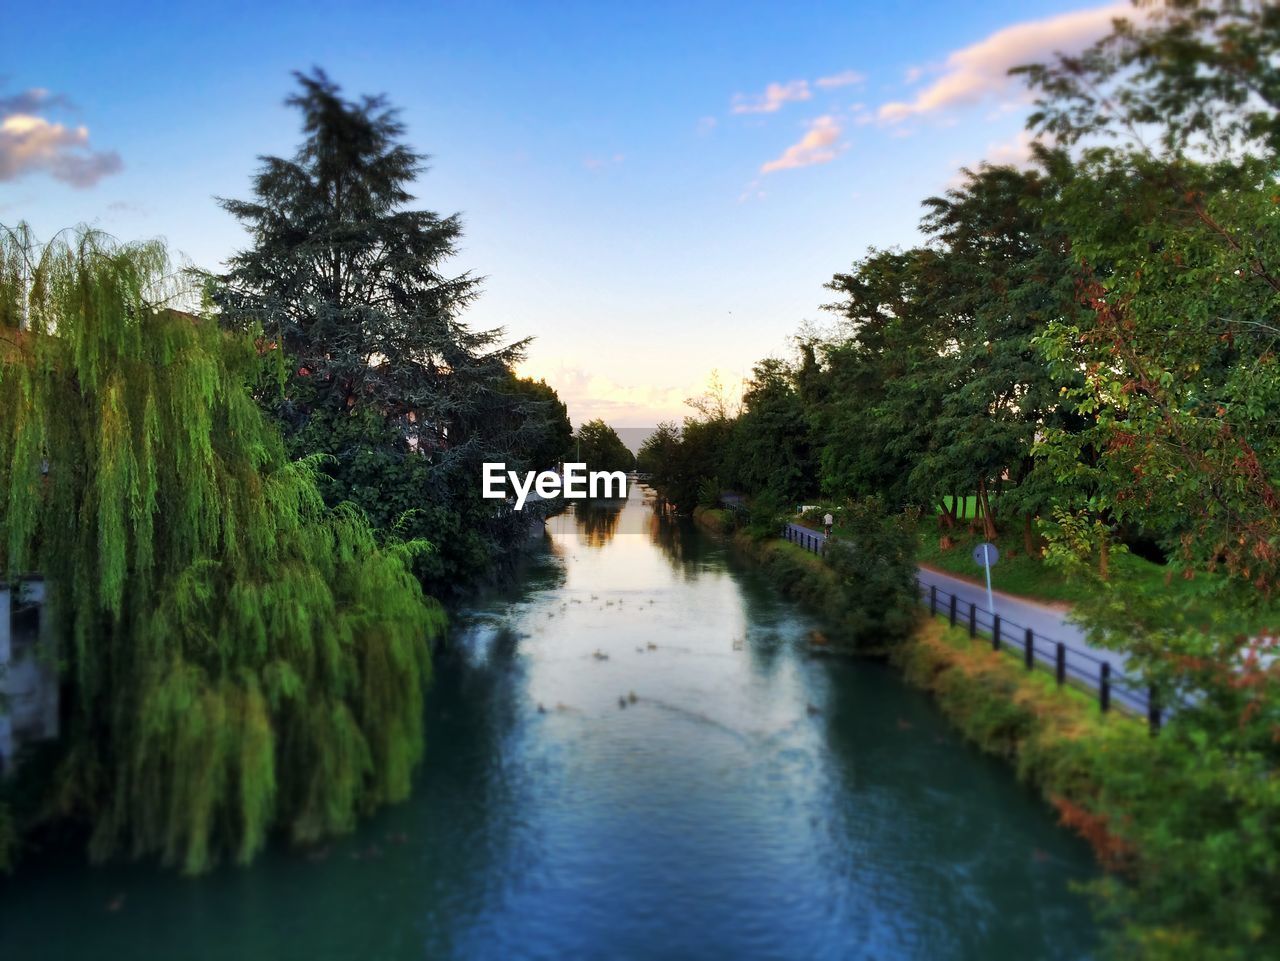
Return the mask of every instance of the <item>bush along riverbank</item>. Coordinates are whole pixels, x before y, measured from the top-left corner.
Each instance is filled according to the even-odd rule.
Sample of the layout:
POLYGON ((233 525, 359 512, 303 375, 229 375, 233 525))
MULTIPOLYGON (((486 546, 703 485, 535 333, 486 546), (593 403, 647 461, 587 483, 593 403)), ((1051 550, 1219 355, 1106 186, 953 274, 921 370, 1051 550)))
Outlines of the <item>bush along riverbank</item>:
POLYGON ((738 550, 749 555, 783 592, 821 614, 831 634, 830 640, 839 650, 866 655, 887 655, 894 642, 908 636, 917 622, 914 546, 917 520, 914 514, 888 515, 874 498, 849 508, 858 515, 860 535, 856 545, 851 542, 833 542, 822 558, 786 541, 766 534, 781 529, 781 519, 769 508, 758 509, 743 517, 722 509, 697 508, 694 519, 704 528, 730 537, 738 550))
POLYGON ((833 626, 836 650, 887 655, 908 682, 929 692, 952 723, 979 748, 1009 760, 1021 781, 1039 792, 1056 810, 1063 824, 1088 840, 1107 874, 1088 889, 1106 926, 1109 956, 1166 961, 1239 960, 1280 956, 1278 877, 1280 873, 1280 787, 1272 772, 1248 755, 1217 744, 1199 727, 1172 717, 1157 738, 1150 736, 1143 720, 1114 711, 1102 715, 1093 699, 1068 687, 1059 689, 1050 675, 1033 672, 941 620, 923 617, 913 592, 893 618, 840 608, 861 604, 873 591, 852 587, 828 562, 778 538, 755 539, 735 527, 729 511, 695 510, 695 521, 708 531, 728 536, 783 592, 819 613, 833 626), (874 643, 856 633, 872 622, 910 628, 874 643))

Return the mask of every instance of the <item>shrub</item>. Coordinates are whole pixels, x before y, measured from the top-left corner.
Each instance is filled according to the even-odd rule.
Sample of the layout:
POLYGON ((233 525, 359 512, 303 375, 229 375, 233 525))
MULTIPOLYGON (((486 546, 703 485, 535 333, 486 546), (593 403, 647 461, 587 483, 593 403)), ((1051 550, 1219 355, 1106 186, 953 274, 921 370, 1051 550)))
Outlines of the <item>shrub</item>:
POLYGON ((919 617, 916 575, 916 533, 919 518, 917 513, 887 514, 878 498, 869 498, 850 503, 843 514, 850 536, 829 540, 825 553, 826 562, 836 575, 840 588, 839 609, 827 612, 854 638, 875 638, 880 642, 891 643, 909 636, 919 617))

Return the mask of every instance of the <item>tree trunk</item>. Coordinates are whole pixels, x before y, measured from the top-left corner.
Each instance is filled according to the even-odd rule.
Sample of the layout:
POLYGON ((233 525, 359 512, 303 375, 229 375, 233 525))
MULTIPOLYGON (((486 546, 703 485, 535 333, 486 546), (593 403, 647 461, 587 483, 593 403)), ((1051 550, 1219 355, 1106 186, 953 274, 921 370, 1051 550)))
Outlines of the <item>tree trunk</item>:
POLYGON ((954 517, 948 508, 945 499, 940 500, 940 505, 943 509, 938 513, 939 527, 945 530, 951 530, 955 525, 954 517))
POLYGON ((978 501, 981 507, 984 533, 987 540, 994 541, 998 535, 992 515, 990 501, 984 476, 978 480, 978 501))
POLYGON ((1104 581, 1109 579, 1109 532, 1104 530, 1099 552, 1099 572, 1101 577, 1104 581))
POLYGON ((1039 554, 1035 540, 1033 528, 1033 518, 1030 512, 1024 513, 1024 546, 1028 557, 1035 557, 1039 554))

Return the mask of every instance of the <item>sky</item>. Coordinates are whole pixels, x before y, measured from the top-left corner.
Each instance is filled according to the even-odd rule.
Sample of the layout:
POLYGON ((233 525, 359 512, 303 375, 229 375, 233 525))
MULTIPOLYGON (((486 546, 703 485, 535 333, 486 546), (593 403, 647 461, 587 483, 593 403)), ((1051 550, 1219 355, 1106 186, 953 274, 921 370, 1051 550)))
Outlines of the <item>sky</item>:
POLYGON ((546 379, 566 400, 574 424, 599 416, 615 426, 647 426, 689 414, 684 399, 702 394, 714 371, 732 398, 759 358, 787 355, 801 325, 831 326, 823 285, 869 249, 917 243, 921 201, 954 183, 959 168, 983 161, 1025 163, 1029 98, 1008 67, 1084 48, 1128 6, 1030 0, 752 3, 488 2, 59 3, 6 3, 4 33, 42 41, 7 44, 0 70, 0 224, 30 223, 40 239, 83 222, 126 240, 164 237, 177 256, 214 270, 248 238, 214 198, 247 198, 260 155, 292 155, 301 137, 297 113, 284 106, 296 71, 321 66, 350 96, 384 92, 401 111, 411 147, 432 157, 414 205, 463 217, 465 234, 453 268, 485 277, 483 294, 467 315, 471 325, 534 338, 520 372, 546 379))

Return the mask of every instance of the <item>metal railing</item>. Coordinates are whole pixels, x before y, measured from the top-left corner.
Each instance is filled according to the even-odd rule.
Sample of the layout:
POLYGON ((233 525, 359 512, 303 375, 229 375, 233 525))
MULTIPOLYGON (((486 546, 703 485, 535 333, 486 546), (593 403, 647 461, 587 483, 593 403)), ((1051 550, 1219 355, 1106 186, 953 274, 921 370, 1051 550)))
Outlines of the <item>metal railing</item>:
POLYGON ((1040 669, 1053 675, 1059 688, 1068 684, 1096 695, 1101 712, 1108 712, 1114 705, 1146 717, 1153 735, 1160 729, 1163 718, 1163 708, 1154 686, 1145 686, 1116 669, 1109 661, 1061 641, 1044 637, 1033 630, 978 606, 934 585, 919 582, 922 603, 928 607, 931 615, 945 617, 951 626, 966 628, 972 640, 981 635, 990 639, 993 650, 1005 652, 1019 658, 1028 671, 1040 669))
MULTIPOLYGON (((989 638, 993 648, 1019 658, 1028 672, 1039 668, 1053 675, 1058 686, 1070 685, 1096 695, 1101 712, 1108 712, 1114 705, 1145 717, 1153 734, 1159 731, 1163 720, 1164 708, 1153 686, 1145 686, 1115 669, 1109 661, 1055 639, 1045 637, 1026 627, 931 584, 918 582, 921 601, 933 616, 944 616, 952 627, 965 627, 973 640, 981 635, 989 638)), ((789 522, 782 531, 785 539, 819 555, 824 551, 826 537, 789 522)))
POLYGON ((814 532, 795 524, 788 523, 783 526, 783 537, 789 541, 795 543, 816 554, 821 555, 825 549, 826 539, 824 535, 814 532))

